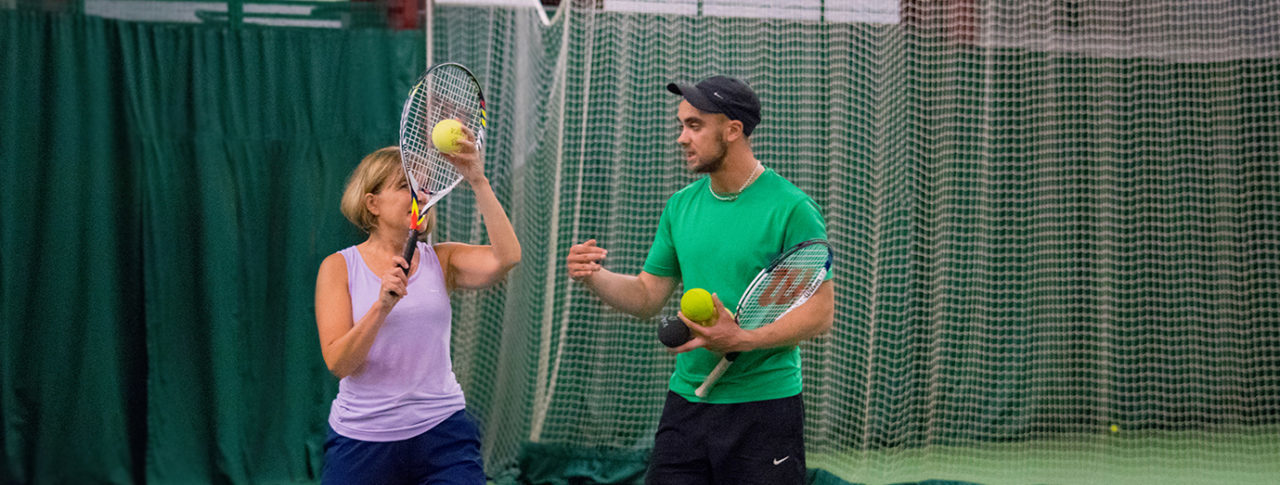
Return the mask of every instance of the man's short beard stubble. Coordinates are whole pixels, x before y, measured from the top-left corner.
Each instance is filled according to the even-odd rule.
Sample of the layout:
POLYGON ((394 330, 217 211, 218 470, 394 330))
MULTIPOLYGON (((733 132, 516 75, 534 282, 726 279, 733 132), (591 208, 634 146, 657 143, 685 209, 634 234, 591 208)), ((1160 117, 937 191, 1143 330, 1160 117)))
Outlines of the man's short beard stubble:
POLYGON ((722 136, 717 134, 716 144, 718 145, 719 149, 718 153, 712 158, 708 159, 700 157, 699 163, 692 168, 693 173, 711 173, 715 172, 721 168, 726 157, 727 151, 727 145, 724 141, 722 136))

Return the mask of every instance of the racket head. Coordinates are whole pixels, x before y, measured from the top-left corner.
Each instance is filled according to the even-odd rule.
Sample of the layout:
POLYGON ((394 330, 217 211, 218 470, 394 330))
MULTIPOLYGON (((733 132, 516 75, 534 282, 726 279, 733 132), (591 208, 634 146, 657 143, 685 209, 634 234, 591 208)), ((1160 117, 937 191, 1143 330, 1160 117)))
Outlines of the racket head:
POLYGON ((443 63, 430 68, 421 76, 410 90, 402 111, 399 140, 403 167, 414 198, 416 223, 421 223, 428 208, 440 200, 461 182, 462 176, 434 145, 431 138, 433 130, 437 123, 446 119, 456 119, 474 134, 476 148, 483 157, 484 143, 487 126, 487 112, 481 86, 469 69, 457 63, 443 63))
POLYGON ((755 329, 773 322, 811 297, 822 283, 834 260, 832 251, 827 241, 815 239, 796 244, 776 257, 754 278, 740 298, 736 313, 737 323, 744 329, 755 329))

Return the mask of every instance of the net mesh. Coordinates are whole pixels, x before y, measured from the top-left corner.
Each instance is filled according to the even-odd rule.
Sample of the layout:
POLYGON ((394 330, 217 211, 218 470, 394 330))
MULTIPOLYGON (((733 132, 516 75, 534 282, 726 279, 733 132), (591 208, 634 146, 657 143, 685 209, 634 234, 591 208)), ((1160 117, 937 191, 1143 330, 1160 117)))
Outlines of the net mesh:
MULTIPOLYGON (((454 369, 483 428, 486 465, 496 478, 511 473, 527 443, 557 444, 587 450, 644 450, 651 446, 673 361, 654 336, 655 325, 613 311, 564 274, 568 246, 592 237, 610 251, 606 266, 623 274, 639 272, 667 196, 694 179, 682 171, 670 82, 727 73, 748 80, 762 99, 764 119, 751 138, 756 157, 810 194, 822 207, 836 258, 837 317, 830 334, 803 345, 808 462, 856 483, 890 483, 936 478, 991 483, 1271 483, 1280 473, 1280 189, 1280 3, 1179 0, 809 0, 784 3, 741 0, 599 0, 561 4, 547 23, 533 9, 439 4, 435 12, 433 60, 467 64, 485 86, 491 120, 486 169, 525 246, 523 264, 498 288, 454 295, 454 369)), ((440 239, 483 243, 484 233, 468 190, 442 200, 440 239)), ((126 18, 123 1, 44 2, 9 0, 7 8, 82 8, 86 13, 126 18)))
MULTIPOLYGON (((527 441, 591 449, 646 449, 651 443, 673 361, 654 337, 655 325, 613 311, 563 273, 567 246, 593 237, 610 252, 605 266, 626 274, 640 271, 666 197, 694 179, 682 171, 674 115, 677 98, 662 89, 667 82, 727 73, 751 82, 764 104, 764 120, 751 138, 757 157, 809 193, 823 208, 836 256, 837 318, 831 334, 803 345, 808 462, 856 483, 887 483, 934 478, 991 483, 1265 483, 1280 475, 1274 451, 1280 448, 1280 190, 1280 7, 1233 2, 979 1, 849 2, 788 2, 788 9, 757 8, 768 2, 608 2, 559 7, 548 26, 506 11, 443 10, 436 54, 486 63, 498 132, 514 179, 512 207, 527 257, 506 287, 461 305, 459 344, 478 354, 469 386, 488 390, 486 444, 491 469, 513 461, 527 441)), ((479 238, 474 226, 447 239, 479 238)), ((675 298, 661 314, 675 314, 675 298)))

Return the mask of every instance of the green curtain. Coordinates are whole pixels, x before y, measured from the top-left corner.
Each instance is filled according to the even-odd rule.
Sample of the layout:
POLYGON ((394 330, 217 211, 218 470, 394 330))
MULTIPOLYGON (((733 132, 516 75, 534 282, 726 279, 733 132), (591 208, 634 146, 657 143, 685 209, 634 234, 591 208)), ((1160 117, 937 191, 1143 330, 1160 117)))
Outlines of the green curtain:
POLYGON ((145 319, 141 257, 142 222, 137 166, 131 161, 139 146, 130 129, 118 57, 119 42, 113 26, 74 18, 56 19, 35 14, 0 11, 4 49, 0 49, 2 116, 0 120, 0 245, 0 318, 3 322, 0 344, 0 417, 3 423, 4 460, 0 483, 70 483, 82 480, 109 483, 127 483, 135 480, 146 429, 145 319))
POLYGON ((422 33, 367 30, 268 29, 131 23, 84 17, 0 10, 2 120, 0 124, 0 210, 3 337, 0 341, 0 409, 4 455, 0 483, 281 483, 313 480, 318 470, 328 402, 337 388, 319 354, 312 304, 314 275, 321 258, 361 238, 336 210, 345 176, 364 153, 394 143, 402 94, 424 67, 422 33))

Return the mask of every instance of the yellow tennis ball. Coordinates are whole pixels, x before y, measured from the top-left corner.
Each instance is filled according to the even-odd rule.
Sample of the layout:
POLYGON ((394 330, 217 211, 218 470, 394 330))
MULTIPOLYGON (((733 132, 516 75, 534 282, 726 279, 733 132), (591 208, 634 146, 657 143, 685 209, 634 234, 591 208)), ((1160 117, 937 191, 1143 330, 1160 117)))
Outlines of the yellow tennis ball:
POLYGON ((444 119, 436 124, 432 131, 432 141, 435 147, 442 153, 453 153, 460 149, 458 141, 466 138, 463 126, 458 120, 452 119, 444 119))
POLYGON ((704 289, 700 288, 696 288, 688 290, 684 293, 681 299, 681 312, 688 318, 703 325, 710 325, 716 314, 716 309, 710 293, 704 289))
POLYGON ((1117 433, 1119 430, 1119 426, 1114 424, 1110 426, 1110 432, 1115 433, 1117 433))

